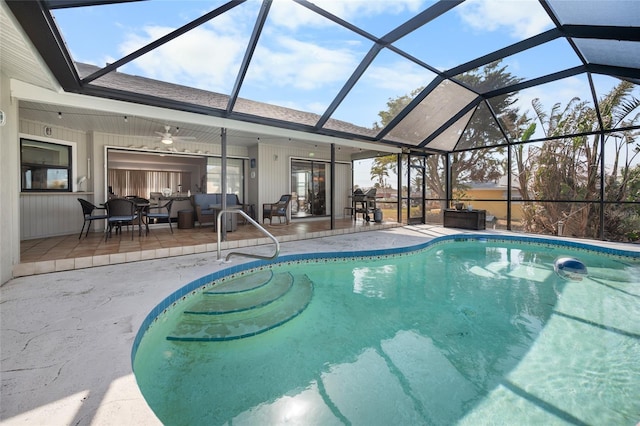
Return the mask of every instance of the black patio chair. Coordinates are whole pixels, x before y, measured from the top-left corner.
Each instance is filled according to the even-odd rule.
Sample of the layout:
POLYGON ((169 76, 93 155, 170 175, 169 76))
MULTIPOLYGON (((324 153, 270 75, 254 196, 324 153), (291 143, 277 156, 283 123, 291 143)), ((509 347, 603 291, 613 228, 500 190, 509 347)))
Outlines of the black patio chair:
MULTIPOLYGON (((122 226, 134 226, 137 220, 139 228, 139 233, 141 233, 141 225, 138 214, 138 208, 135 202, 131 200, 122 198, 116 198, 107 201, 106 204, 108 227, 107 231, 105 234, 105 242, 109 236, 110 237, 114 227, 116 227, 116 233, 121 231, 122 226)), ((131 234, 131 239, 133 239, 133 228, 131 234)))
POLYGON ((173 234, 171 218, 170 215, 172 204, 175 199, 169 199, 163 204, 153 205, 149 206, 146 212, 146 217, 147 233, 148 231, 148 225, 151 220, 155 221, 154 222, 166 220, 169 224, 170 230, 173 234))
POLYGON ((289 219, 287 211, 292 198, 292 194, 286 194, 282 195, 279 201, 275 203, 267 203, 263 204, 263 221, 268 218, 272 225, 272 218, 278 217, 281 224, 281 218, 284 217, 285 219, 285 223, 289 225, 289 219))
POLYGON ((91 227, 91 223, 95 220, 103 220, 107 218, 106 210, 104 214, 93 214, 97 210, 105 210, 105 207, 99 207, 84 199, 78 198, 82 208, 84 219, 83 225, 79 237, 80 240, 83 233, 86 225, 86 229, 85 238, 86 238, 91 227))

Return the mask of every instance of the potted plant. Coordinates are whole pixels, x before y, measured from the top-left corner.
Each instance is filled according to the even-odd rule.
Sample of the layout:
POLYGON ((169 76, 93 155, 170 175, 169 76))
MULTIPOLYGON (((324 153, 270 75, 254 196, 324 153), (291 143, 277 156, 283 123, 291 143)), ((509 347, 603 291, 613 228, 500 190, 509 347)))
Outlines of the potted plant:
POLYGON ((464 190, 460 189, 456 189, 454 192, 453 197, 453 207, 457 210, 463 210, 464 208, 464 204, 461 200, 465 198, 466 194, 464 190))

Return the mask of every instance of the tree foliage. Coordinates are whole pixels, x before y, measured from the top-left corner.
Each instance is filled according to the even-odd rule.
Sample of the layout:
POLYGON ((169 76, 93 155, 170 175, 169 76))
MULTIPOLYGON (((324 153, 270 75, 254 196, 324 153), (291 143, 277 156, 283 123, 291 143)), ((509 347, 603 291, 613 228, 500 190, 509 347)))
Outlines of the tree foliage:
MULTIPOLYGON (((623 80, 598 101, 597 109, 589 101, 573 98, 565 105, 556 102, 548 111, 538 98, 532 102, 534 118, 521 113, 516 106, 517 93, 512 93, 488 100, 490 111, 482 101, 463 128, 456 129, 460 135, 454 150, 450 155, 452 187, 454 192, 464 192, 471 183, 496 181, 509 171, 513 176, 523 202, 523 227, 528 232, 556 234, 560 223, 564 224, 564 235, 598 238, 600 234, 601 191, 604 195, 605 236, 617 239, 622 235, 631 240, 640 238, 640 210, 636 204, 640 199, 640 165, 632 166, 640 156, 639 127, 640 121, 640 100, 633 96, 635 85, 623 80), (511 141, 520 142, 512 146, 512 164, 507 166, 504 153, 506 141, 502 130, 511 141), (547 140, 541 143, 527 143, 539 127, 547 140)), ((455 78, 465 85, 483 92, 520 82, 499 61, 455 78)), ((446 199, 445 155, 433 155, 426 159, 426 184, 433 198, 446 199)), ((417 88, 409 94, 388 100, 386 110, 379 113, 380 122, 374 124, 379 129, 390 123, 424 88, 417 88)), ((380 181, 386 176, 384 170, 395 170, 395 157, 377 159, 371 173, 380 181)))
MULTIPOLYGON (((452 154, 452 169, 451 173, 453 186, 462 190, 472 182, 497 181, 506 171, 502 154, 505 148, 497 148, 493 150, 480 149, 465 151, 459 151, 452 154)), ((487 123, 488 111, 484 110, 485 106, 482 103, 466 125, 457 145, 461 149, 486 146, 502 145, 507 142, 496 123, 487 123)), ((476 70, 458 76, 457 80, 464 84, 482 91, 516 83, 520 80, 506 70, 506 66, 501 65, 500 61, 496 61, 476 70)), ((434 156, 427 160, 427 173, 426 184, 434 198, 447 199, 446 186, 443 172, 446 159, 442 156, 434 156)), ((424 88, 420 87, 414 90, 410 94, 387 100, 387 110, 379 112, 380 122, 374 125, 379 129, 390 123, 424 88)), ((517 108, 513 107, 517 100, 512 93, 491 99, 491 107, 499 117, 513 115, 517 115, 517 108)), ((385 163, 387 167, 391 167, 391 163, 385 163)), ((453 84, 448 81, 442 84, 453 84)), ((375 167, 384 165, 380 163, 375 167)))
MULTIPOLYGON (((640 105, 640 100, 632 96, 634 85, 623 80, 598 102, 605 130, 619 128, 628 129, 604 135, 605 153, 602 149, 600 134, 592 133, 600 128, 595 108, 588 102, 575 98, 564 106, 557 102, 548 113, 538 99, 533 100, 533 108, 546 136, 555 138, 538 146, 530 146, 525 154, 522 150, 516 155, 517 169, 523 200, 538 200, 524 204, 524 226, 527 231, 555 234, 561 222, 566 235, 595 238, 599 237, 600 193, 600 177, 604 174, 604 200, 614 202, 639 201, 633 189, 639 184, 636 180, 640 176, 629 167, 640 153, 640 145, 637 141, 638 131, 629 129, 638 125, 639 115, 631 115, 640 105), (606 166, 604 171, 601 170, 603 155, 606 166), (565 200, 560 203, 551 200, 565 200)), ((605 235, 618 235, 625 232, 625 221, 633 207, 612 204, 605 207, 605 235)))

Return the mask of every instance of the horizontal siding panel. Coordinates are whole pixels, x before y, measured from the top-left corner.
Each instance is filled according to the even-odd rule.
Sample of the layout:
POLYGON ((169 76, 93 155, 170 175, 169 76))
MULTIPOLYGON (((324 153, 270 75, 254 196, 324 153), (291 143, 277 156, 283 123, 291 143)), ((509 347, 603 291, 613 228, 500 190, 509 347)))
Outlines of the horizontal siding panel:
POLYGON ((83 220, 82 211, 77 198, 90 198, 87 194, 77 193, 63 194, 22 194, 20 198, 21 232, 20 238, 24 240, 72 234, 81 231, 83 220))

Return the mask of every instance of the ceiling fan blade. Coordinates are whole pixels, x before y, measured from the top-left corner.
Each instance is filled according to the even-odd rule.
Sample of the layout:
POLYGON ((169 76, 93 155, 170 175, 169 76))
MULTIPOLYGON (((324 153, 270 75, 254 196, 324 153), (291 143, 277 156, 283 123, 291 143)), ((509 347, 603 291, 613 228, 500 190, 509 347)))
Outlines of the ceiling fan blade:
MULTIPOLYGON (((156 136, 156 139, 159 139, 163 144, 167 145, 171 145, 175 141, 181 141, 196 140, 195 137, 188 136, 184 136, 172 135, 170 131, 170 126, 165 126, 165 132, 161 132, 155 131, 158 136, 156 136)), ((180 130, 176 127, 176 133, 180 130)))
POLYGON ((173 142, 173 138, 171 134, 167 132, 165 133, 155 132, 158 133, 160 135, 158 139, 164 144, 167 145, 171 145, 173 142))

